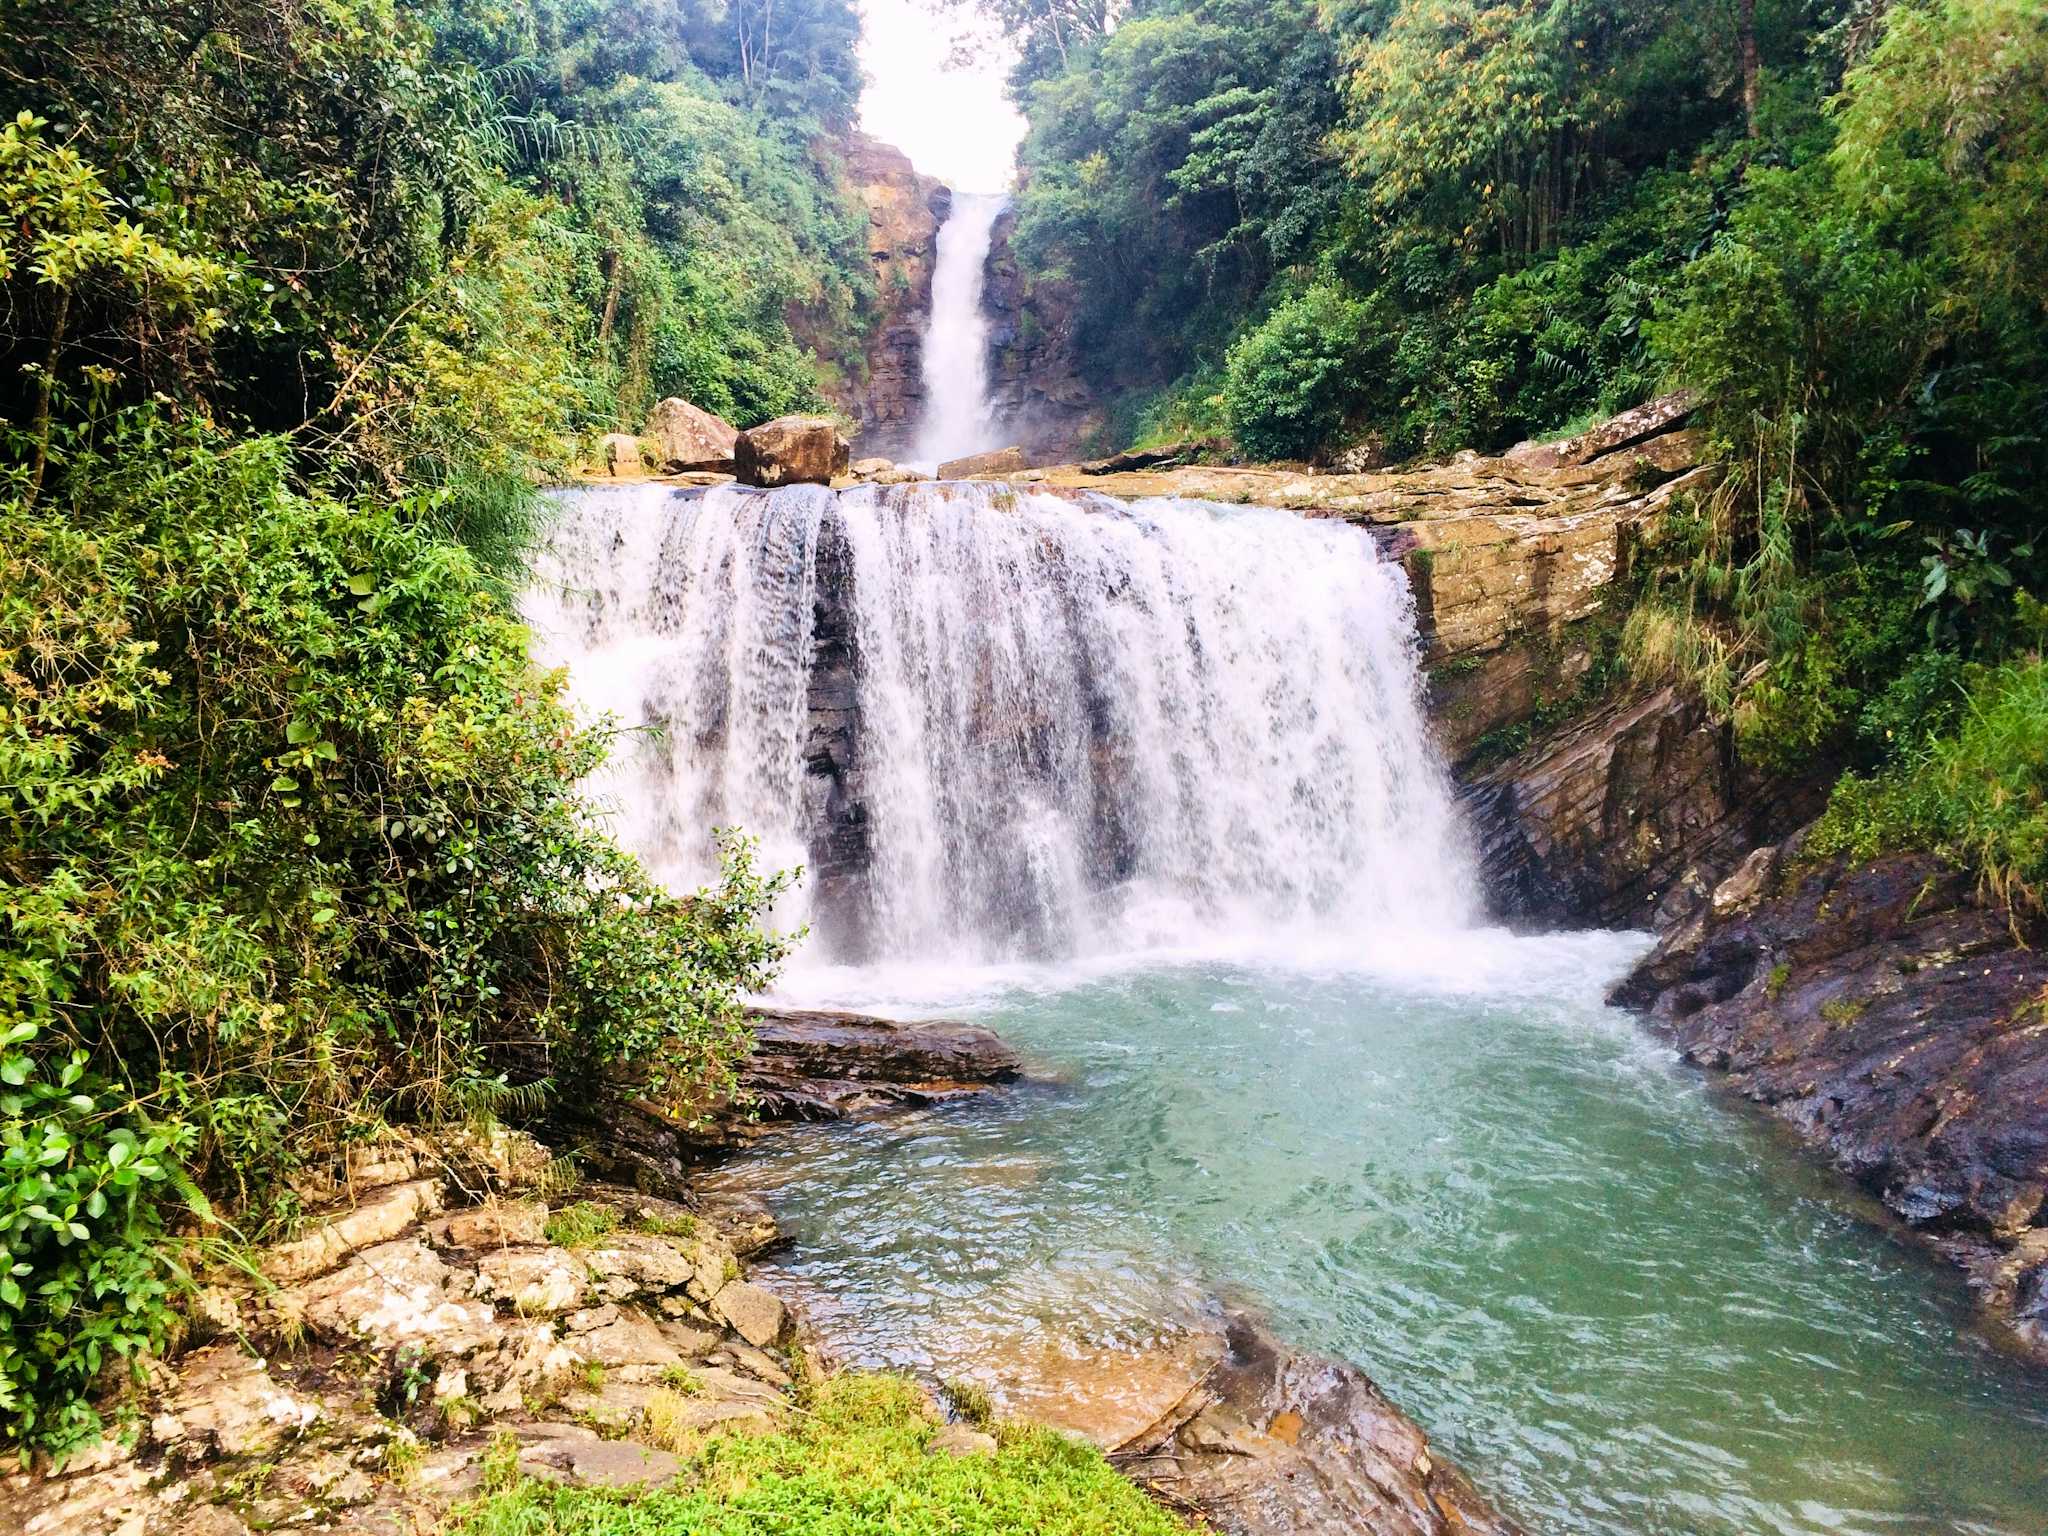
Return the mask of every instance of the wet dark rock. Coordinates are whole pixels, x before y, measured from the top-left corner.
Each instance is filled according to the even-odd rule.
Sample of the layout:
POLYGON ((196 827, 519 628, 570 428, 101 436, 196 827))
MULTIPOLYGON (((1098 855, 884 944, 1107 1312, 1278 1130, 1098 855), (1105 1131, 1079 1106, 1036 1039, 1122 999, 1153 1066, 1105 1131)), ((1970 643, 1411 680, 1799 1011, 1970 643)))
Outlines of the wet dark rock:
POLYGON ((990 398, 993 415, 1036 462, 1050 463, 1075 454, 1106 425, 1106 413, 1081 368, 1082 348, 1078 339, 1078 296, 1069 282, 1025 269, 1012 244, 1018 217, 1013 206, 996 219, 985 265, 984 308, 990 322, 990 398))
POLYGON ((1488 1507, 1464 1477, 1431 1447, 1422 1430, 1388 1400, 1360 1369, 1321 1357, 1291 1352, 1249 1315, 1228 1318, 1225 1355, 1159 1421, 1123 1446, 1114 1459, 1129 1474, 1176 1504, 1194 1507, 1219 1528, 1245 1536, 1279 1536, 1283 1533, 1353 1531, 1379 1536, 1511 1536, 1519 1529, 1488 1507))
POLYGON ((929 1103, 1016 1078, 1021 1065, 1015 1053, 989 1028, 946 1021, 901 1022, 836 1011, 765 1011, 756 1016, 756 1049, 742 1076, 743 1093, 761 1120, 838 1120, 929 1103))
POLYGON ((644 1189, 680 1187, 693 1166, 716 1154, 743 1148, 779 1122, 845 1120, 927 1105, 1012 1080, 1021 1071, 1018 1057, 993 1031, 981 1026, 945 1021, 900 1022, 844 1012, 764 1009, 755 1015, 756 1049, 740 1074, 739 1093, 706 1113, 681 1115, 621 1084, 600 1087, 585 1096, 586 1106, 559 1128, 582 1147, 585 1160, 602 1175, 644 1189))
POLYGON ((1615 1002, 1644 1010, 1688 1060, 1724 1074, 1729 1088, 1775 1113, 1910 1227, 1939 1240, 1949 1256, 1982 1272, 1977 1289, 1994 1311, 2034 1320, 2042 1307, 2035 1258, 2048 1259, 2048 1235, 2041 1231, 2048 1181, 2048 966, 2038 948, 2042 932, 2016 933, 2011 915, 1980 898, 1972 878, 1932 857, 1895 855, 1866 864, 1803 857, 1796 838, 1783 854, 1756 862, 1776 874, 1748 889, 1749 866, 1670 932, 1613 994, 1615 1002), (2024 1263, 1999 1264, 2008 1251, 2024 1263))
POLYGON ((1757 845, 1786 834, 1819 808, 1820 784, 1769 784, 1737 761, 1727 729, 1709 721, 1702 706, 1668 688, 1623 696, 1471 780, 1461 791, 1479 848, 1483 884, 1494 910, 1506 919, 1542 923, 1588 922, 1650 929, 1681 916, 1757 845))

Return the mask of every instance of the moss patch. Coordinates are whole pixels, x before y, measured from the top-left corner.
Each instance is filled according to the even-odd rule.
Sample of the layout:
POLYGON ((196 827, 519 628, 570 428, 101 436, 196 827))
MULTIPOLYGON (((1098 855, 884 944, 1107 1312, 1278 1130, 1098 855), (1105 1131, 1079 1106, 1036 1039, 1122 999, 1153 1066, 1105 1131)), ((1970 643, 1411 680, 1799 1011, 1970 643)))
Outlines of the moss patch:
POLYGON ((928 1455, 926 1446, 936 1428, 915 1385, 889 1376, 848 1376, 827 1383, 799 1427, 785 1434, 732 1434, 708 1441, 671 1489, 641 1494, 570 1488, 520 1480, 454 1512, 451 1536, 753 1536, 770 1531, 806 1532, 818 1536, 1000 1536, 1017 1533, 1069 1536, 1180 1536, 1189 1529, 1118 1475, 1095 1449, 1046 1429, 1002 1426, 996 1456, 928 1455))

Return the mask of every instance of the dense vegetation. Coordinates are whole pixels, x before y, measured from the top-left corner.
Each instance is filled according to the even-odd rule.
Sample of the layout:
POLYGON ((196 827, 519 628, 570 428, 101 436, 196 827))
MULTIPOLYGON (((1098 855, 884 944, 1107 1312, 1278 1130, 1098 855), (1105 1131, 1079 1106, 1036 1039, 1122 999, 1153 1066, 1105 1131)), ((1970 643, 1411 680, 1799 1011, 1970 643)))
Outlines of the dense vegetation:
POLYGON ((655 888, 576 788, 607 743, 569 718, 557 680, 536 674, 506 603, 541 476, 585 430, 636 421, 652 396, 677 390, 748 421, 817 399, 821 367, 790 332, 792 314, 839 352, 855 351, 865 275, 823 131, 850 114, 854 13, 845 0, 536 1, 484 8, 370 0, 28 1, 9 7, 0 59, 0 784, 0 1425, 21 1450, 63 1453, 99 1431, 88 1397, 174 1327, 171 1299, 206 1249, 290 1226, 293 1170, 379 1125, 534 1106, 596 1068, 635 1070, 684 1110, 721 1088, 743 1038, 737 997, 769 975, 782 950, 760 923, 774 888, 735 841, 721 888, 689 896, 655 888))
POLYGON ((998 1453, 957 1457, 927 1450, 936 1428, 915 1385, 889 1376, 844 1376, 825 1384, 795 1429, 776 1435, 689 1436, 673 1446, 693 1459, 677 1490, 626 1496, 518 1479, 512 1467, 496 1474, 497 1488, 454 1518, 456 1536, 630 1536, 688 1532, 695 1536, 749 1536, 762 1531, 899 1533, 903 1536, 992 1536, 1012 1532, 1070 1533, 1074 1536, 1172 1536, 1187 1529, 1114 1471, 1095 1448, 1039 1427, 997 1425, 998 1453))
POLYGON ((1625 653, 1638 677, 1678 677, 1734 724, 1745 752, 1775 768, 1851 767, 1824 843, 1862 848, 1934 845, 1975 861, 2008 899, 2038 908, 2048 887, 2048 780, 2036 606, 2048 569, 2048 10, 2030 0, 1138 0, 1123 8, 1015 0, 1026 43, 1014 85, 1030 119, 1017 243, 1027 262, 1076 295, 1082 353, 1136 435, 1219 437, 1250 458, 1396 458, 1508 447, 1683 384, 1700 389, 1712 446, 1732 469, 1724 488, 1671 531, 1627 630, 1625 653))

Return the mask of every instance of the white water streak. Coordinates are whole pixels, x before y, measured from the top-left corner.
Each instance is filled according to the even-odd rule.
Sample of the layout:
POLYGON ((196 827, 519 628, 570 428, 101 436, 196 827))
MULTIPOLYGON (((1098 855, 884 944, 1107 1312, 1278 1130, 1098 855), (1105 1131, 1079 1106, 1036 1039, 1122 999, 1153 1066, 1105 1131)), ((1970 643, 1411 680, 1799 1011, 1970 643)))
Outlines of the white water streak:
POLYGON ((1001 446, 989 399, 989 322, 983 308, 985 269, 995 222, 1009 203, 1003 194, 955 194, 950 213, 939 231, 932 287, 932 307, 922 348, 922 372, 926 395, 924 415, 909 462, 932 471, 941 462, 1001 446))

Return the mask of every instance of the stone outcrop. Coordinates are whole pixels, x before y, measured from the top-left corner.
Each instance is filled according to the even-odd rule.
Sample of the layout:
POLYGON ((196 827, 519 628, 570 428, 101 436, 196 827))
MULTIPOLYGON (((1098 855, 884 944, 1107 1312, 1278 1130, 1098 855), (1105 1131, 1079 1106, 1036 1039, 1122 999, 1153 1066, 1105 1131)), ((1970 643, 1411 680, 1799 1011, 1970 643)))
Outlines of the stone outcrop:
POLYGON ((2048 933, 2016 934, 2010 915, 1982 901, 1970 879, 1929 857, 1894 856, 1863 865, 1806 857, 1797 836, 1784 847, 1756 850, 1615 989, 1614 1001, 1644 1010, 1688 1060, 1718 1073, 1733 1091, 1768 1108, 1903 1221, 1966 1267, 1980 1296, 2035 1354, 2048 1361, 2048 965, 2037 945, 2048 933))
POLYGON ((846 180, 868 215, 867 248, 875 282, 875 307, 866 349, 864 375, 840 378, 827 389, 834 405, 857 423, 859 444, 864 453, 894 455, 907 451, 924 412, 923 338, 931 306, 931 288, 938 230, 950 208, 951 192, 933 178, 920 175, 902 151, 857 132, 846 143, 846 180))
POLYGON ((682 399, 673 397, 660 401, 650 413, 643 436, 659 468, 666 472, 706 471, 711 472, 732 472, 736 453, 737 429, 723 419, 682 399))
POLYGON ((1016 213, 1006 210, 995 222, 986 264, 983 306, 990 323, 990 396, 993 414, 1025 449, 1033 462, 1048 463, 1073 456, 1106 425, 1106 412, 1082 373, 1075 331, 1075 296, 1068 285, 1026 273, 1013 248, 1016 213))
POLYGON ((1496 913, 1508 919, 1549 926, 1588 922, 1632 928, 1660 928, 1691 911, 1706 892, 1756 845, 1783 836, 1817 811, 1825 791, 1820 781, 1774 782, 1738 762, 1729 730, 1709 721, 1701 705, 1668 688, 1625 692, 1465 783, 1461 792, 1478 846, 1483 886, 1496 913))
POLYGON ((967 479, 979 476, 1003 476, 1025 471, 1028 467, 1027 456, 1021 447, 1011 447, 979 453, 943 463, 938 466, 937 478, 941 480, 967 479))
POLYGON ((588 1161, 609 1175, 655 1186, 681 1184, 691 1167, 715 1153, 744 1147, 781 1123, 863 1118, 930 1104, 1011 1081, 1022 1070, 1018 1057, 993 1032, 981 1026, 937 1020, 902 1022, 843 1012, 763 1009, 755 1014, 755 1049, 740 1074, 739 1091, 731 1101, 681 1114, 620 1088, 598 1091, 589 1108, 565 1119, 563 1130, 589 1147, 588 1161))
POLYGON ((1515 1536, 1518 1528, 1493 1511, 1412 1421, 1389 1402, 1361 1370, 1325 1358, 1292 1352, 1248 1314, 1228 1317, 1220 1354, 1160 1419, 1119 1448, 1115 1459, 1127 1473, 1181 1504, 1197 1508, 1212 1525, 1244 1536, 1343 1530, 1379 1536, 1515 1536))
POLYGON ((937 1020, 897 1021, 838 1011, 804 1010, 762 1011, 756 1015, 756 1048, 742 1075, 742 1096, 759 1121, 838 1120, 876 1114, 900 1107, 925 1105, 1017 1078, 1022 1066, 1017 1055, 994 1032, 982 1026, 937 1020))
POLYGON ((823 417, 784 416, 738 434, 732 467, 741 484, 771 489, 800 484, 826 485, 846 473, 850 460, 850 445, 832 420, 823 417))
POLYGON ((1682 390, 1650 401, 1607 420, 1574 437, 1547 442, 1519 444, 1504 456, 1510 461, 1534 468, 1544 469, 1583 465, 1609 453, 1670 433, 1693 415, 1700 402, 1696 391, 1682 390))
MULTIPOLYGON (((518 1468, 528 1475, 604 1487, 653 1486, 676 1474, 706 1437, 732 1429, 771 1430, 791 1411, 792 1371, 770 1351, 789 1337, 790 1319, 780 1300, 742 1276, 741 1255, 759 1246, 763 1210, 731 1200, 703 1210, 612 1189, 581 1192, 581 1246, 548 1242, 539 1199, 508 1184, 483 1205, 432 1215, 460 1195, 445 1174, 421 1176, 419 1144, 396 1139, 336 1181, 356 1185, 356 1197, 314 1219, 304 1238, 264 1255, 263 1271, 289 1282, 270 1290, 229 1274, 235 1333, 153 1366, 133 1444, 110 1440, 53 1474, 16 1472, 0 1482, 6 1529, 33 1536, 238 1536, 279 1526, 370 1531, 436 1529, 448 1504, 479 1489, 494 1436, 509 1436, 518 1468)), ((497 1168, 502 1182, 548 1167, 546 1152, 530 1144, 497 1168)), ((475 1168, 459 1149, 438 1161, 449 1170, 475 1168)))

